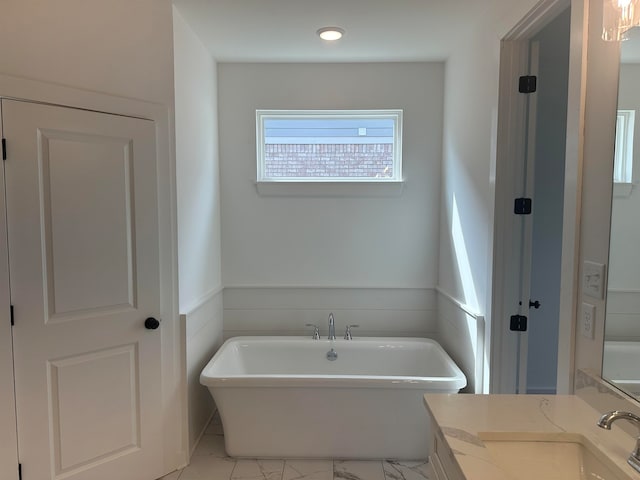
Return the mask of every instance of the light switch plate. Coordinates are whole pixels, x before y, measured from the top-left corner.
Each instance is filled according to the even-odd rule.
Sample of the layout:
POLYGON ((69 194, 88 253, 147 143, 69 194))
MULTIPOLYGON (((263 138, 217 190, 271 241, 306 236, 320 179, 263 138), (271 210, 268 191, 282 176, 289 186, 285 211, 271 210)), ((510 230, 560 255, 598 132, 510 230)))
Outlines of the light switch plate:
POLYGON ((582 288, 583 294, 593 298, 602 299, 604 298, 605 273, 605 265, 589 261, 585 261, 583 271, 583 283, 582 288))
POLYGON ((581 330, 583 336, 590 339, 594 339, 595 310, 595 306, 584 302, 582 303, 581 330))

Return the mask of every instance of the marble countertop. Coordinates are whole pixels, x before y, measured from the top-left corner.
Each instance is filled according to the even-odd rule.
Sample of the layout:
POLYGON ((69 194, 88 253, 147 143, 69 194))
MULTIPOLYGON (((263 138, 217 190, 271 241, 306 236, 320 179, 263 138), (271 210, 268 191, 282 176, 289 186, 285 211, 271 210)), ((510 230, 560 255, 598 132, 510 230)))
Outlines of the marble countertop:
POLYGON ((624 471, 631 478, 640 480, 640 475, 625 463, 635 444, 635 439, 616 426, 610 431, 599 428, 596 423, 602 412, 596 411, 577 396, 509 395, 426 394, 424 398, 427 408, 439 427, 457 463, 467 480, 507 480, 513 478, 498 467, 481 439, 492 432, 510 432, 514 435, 521 435, 524 440, 535 434, 571 433, 582 435, 624 471))

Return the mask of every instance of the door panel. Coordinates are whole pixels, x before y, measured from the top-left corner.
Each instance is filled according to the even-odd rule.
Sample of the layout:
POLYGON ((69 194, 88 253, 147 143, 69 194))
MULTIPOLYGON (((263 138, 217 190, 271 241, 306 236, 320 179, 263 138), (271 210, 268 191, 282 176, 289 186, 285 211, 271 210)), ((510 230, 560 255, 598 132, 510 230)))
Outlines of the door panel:
POLYGON ((25 480, 62 478, 75 480, 128 479, 142 480, 158 478, 162 473, 161 390, 161 331, 145 330, 144 319, 160 314, 157 188, 154 122, 67 108, 3 100, 4 125, 10 153, 6 165, 8 238, 10 255, 11 293, 17 325, 13 326, 19 455, 25 480))
POLYGON ((39 149, 41 153, 43 184, 40 194, 44 201, 45 249, 47 261, 46 270, 48 297, 48 321, 63 320, 80 315, 100 314, 113 309, 135 309, 135 271, 132 255, 133 238, 135 231, 133 205, 133 189, 130 139, 81 135, 55 131, 39 130, 39 149), (83 199, 83 209, 74 208, 79 197, 83 199))
MULTIPOLYGON (((13 374, 13 359, 10 314, 10 297, 6 219, 4 165, 0 165, 0 385, 8 388, 0 388, 0 446, 0 478, 8 480, 18 480, 18 466, 14 391, 12 387, 14 383, 13 374)), ((2 124, 0 120, 0 137, 2 137, 2 124)))
POLYGON ((51 382, 50 410, 53 421, 52 437, 54 442, 53 449, 55 456, 56 470, 64 473, 97 460, 107 460, 124 452, 132 452, 141 447, 139 434, 140 408, 136 392, 138 370, 136 344, 131 344, 50 362, 48 375, 51 382), (103 432, 98 437, 92 432, 103 432), (100 372, 100 376, 95 375, 96 370, 100 372))

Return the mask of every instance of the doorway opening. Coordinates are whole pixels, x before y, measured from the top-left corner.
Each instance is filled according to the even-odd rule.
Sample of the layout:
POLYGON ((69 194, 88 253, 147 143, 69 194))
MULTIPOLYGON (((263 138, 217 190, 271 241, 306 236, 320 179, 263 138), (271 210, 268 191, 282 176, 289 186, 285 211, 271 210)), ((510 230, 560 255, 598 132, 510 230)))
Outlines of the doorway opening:
POLYGON ((559 380, 559 348, 561 333, 561 284, 567 272, 562 265, 565 225, 576 220, 574 214, 565 215, 565 171, 570 72, 570 42, 571 12, 567 1, 548 1, 541 4, 505 37, 502 43, 501 56, 498 144, 496 168, 496 196, 492 306, 491 393, 556 393, 559 380))

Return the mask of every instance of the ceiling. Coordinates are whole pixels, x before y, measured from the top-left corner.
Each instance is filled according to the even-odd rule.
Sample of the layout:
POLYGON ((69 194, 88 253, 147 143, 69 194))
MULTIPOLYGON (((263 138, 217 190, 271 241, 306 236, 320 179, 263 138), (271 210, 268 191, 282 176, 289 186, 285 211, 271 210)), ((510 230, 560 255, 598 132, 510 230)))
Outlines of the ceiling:
POLYGON ((434 61, 446 59, 450 55, 452 39, 456 40, 456 33, 469 28, 490 10, 493 0, 233 0, 174 0, 174 4, 205 44, 217 61, 224 62, 357 62, 434 61), (315 34, 318 29, 327 26, 339 26, 347 32, 340 41, 332 43, 323 41, 315 34))

